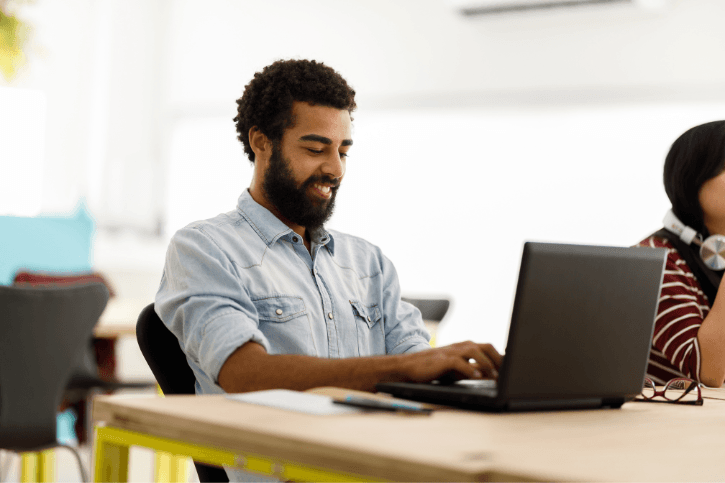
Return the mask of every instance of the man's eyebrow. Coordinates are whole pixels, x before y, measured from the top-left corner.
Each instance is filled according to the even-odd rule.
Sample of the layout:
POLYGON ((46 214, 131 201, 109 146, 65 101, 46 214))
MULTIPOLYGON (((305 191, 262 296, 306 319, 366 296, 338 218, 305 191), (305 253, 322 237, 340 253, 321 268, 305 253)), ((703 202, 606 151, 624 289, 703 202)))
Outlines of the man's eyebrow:
MULTIPOLYGON (((312 134, 302 136, 299 140, 302 141, 309 141, 318 142, 327 145, 332 145, 332 140, 326 137, 320 135, 312 134)), ((352 139, 346 139, 342 141, 341 146, 350 146, 354 143, 352 139)))

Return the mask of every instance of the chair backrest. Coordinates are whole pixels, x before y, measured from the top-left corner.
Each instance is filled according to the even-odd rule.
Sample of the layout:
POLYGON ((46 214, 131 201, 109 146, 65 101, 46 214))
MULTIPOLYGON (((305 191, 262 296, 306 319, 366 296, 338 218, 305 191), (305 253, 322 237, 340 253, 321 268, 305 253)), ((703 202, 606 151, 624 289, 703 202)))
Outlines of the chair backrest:
POLYGON ((153 303, 144 308, 138 318, 136 329, 136 334, 139 346, 161 389, 166 394, 195 394, 195 377, 191 369, 175 335, 171 333, 155 312, 153 303))
POLYGON ((109 295, 105 286, 99 282, 75 286, 35 288, 8 286, 0 286, 0 448, 22 451, 35 450, 56 445, 56 414, 66 385, 79 356, 91 337, 93 329, 106 305, 109 295))
MULTIPOLYGON (((136 333, 139 346, 160 387, 164 394, 195 394, 195 376, 187 361, 176 336, 168 329, 155 312, 153 302, 143 309, 137 320, 136 333)), ((194 462, 200 482, 229 482, 226 472, 221 468, 200 463, 194 462)))
MULTIPOLYGON (((13 286, 34 287, 45 287, 78 285, 92 283, 102 283, 107 289, 109 293, 109 298, 113 298, 115 294, 112 286, 101 273, 93 272, 68 274, 22 271, 15 273, 13 280, 13 286)), ((97 360, 96 350, 91 338, 82 351, 83 355, 74 368, 69 385, 74 386, 80 385, 85 387, 84 391, 66 392, 65 397, 70 402, 87 398, 87 388, 83 383, 88 384, 92 381, 98 381, 100 371, 97 360)), ((113 354, 104 354, 108 358, 114 358, 113 354)), ((108 372, 113 372, 113 368, 104 368, 108 372)))
POLYGON ((438 323, 442 321, 450 306, 450 300, 446 299, 435 299, 413 298, 401 297, 403 301, 405 301, 415 306, 420 310, 424 321, 434 322, 438 323))

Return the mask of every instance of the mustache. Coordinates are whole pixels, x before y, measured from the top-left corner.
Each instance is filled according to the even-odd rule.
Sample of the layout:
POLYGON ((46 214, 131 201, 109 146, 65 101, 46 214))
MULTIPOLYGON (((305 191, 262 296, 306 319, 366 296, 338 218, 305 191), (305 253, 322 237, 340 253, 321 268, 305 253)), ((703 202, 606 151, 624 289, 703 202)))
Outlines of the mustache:
POLYGON ((324 184, 330 186, 332 190, 337 190, 340 185, 340 178, 334 178, 327 176, 312 176, 303 183, 302 187, 306 188, 313 184, 318 183, 324 184))

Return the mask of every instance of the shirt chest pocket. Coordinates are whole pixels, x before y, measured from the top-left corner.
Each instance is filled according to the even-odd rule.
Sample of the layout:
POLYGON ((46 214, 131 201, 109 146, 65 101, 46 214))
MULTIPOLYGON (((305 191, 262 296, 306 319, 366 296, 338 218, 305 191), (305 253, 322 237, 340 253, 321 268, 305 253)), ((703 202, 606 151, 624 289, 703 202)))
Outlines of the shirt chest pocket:
POLYGON ((305 315, 306 311, 305 303, 301 297, 278 295, 252 300, 257 311, 259 320, 261 322, 283 323, 305 315))
POLYGON ((383 324, 380 322, 382 318, 381 310, 378 304, 367 305, 355 300, 351 300, 350 302, 355 321, 358 343, 358 350, 359 356, 363 356, 380 355, 385 354, 385 337, 383 324))
POLYGON ((350 303, 357 320, 361 320, 366 323, 369 328, 371 328, 381 320, 381 313, 378 305, 376 304, 370 306, 366 306, 357 301, 351 300, 350 303))
POLYGON ((275 295, 252 300, 258 315, 259 329, 269 342, 272 354, 294 354, 317 355, 306 307, 302 298, 296 296, 275 295))

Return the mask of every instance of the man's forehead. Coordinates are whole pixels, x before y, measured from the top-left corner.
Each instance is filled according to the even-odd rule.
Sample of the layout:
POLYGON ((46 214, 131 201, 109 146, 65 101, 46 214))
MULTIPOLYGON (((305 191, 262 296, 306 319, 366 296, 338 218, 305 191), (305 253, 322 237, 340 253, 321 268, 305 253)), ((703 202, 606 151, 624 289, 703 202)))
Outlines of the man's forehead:
POLYGON ((351 134, 351 122, 350 113, 345 109, 338 109, 326 106, 314 105, 304 102, 294 101, 292 112, 294 119, 294 124, 290 129, 294 134, 295 140, 324 142, 322 138, 345 145, 352 145, 351 134))

